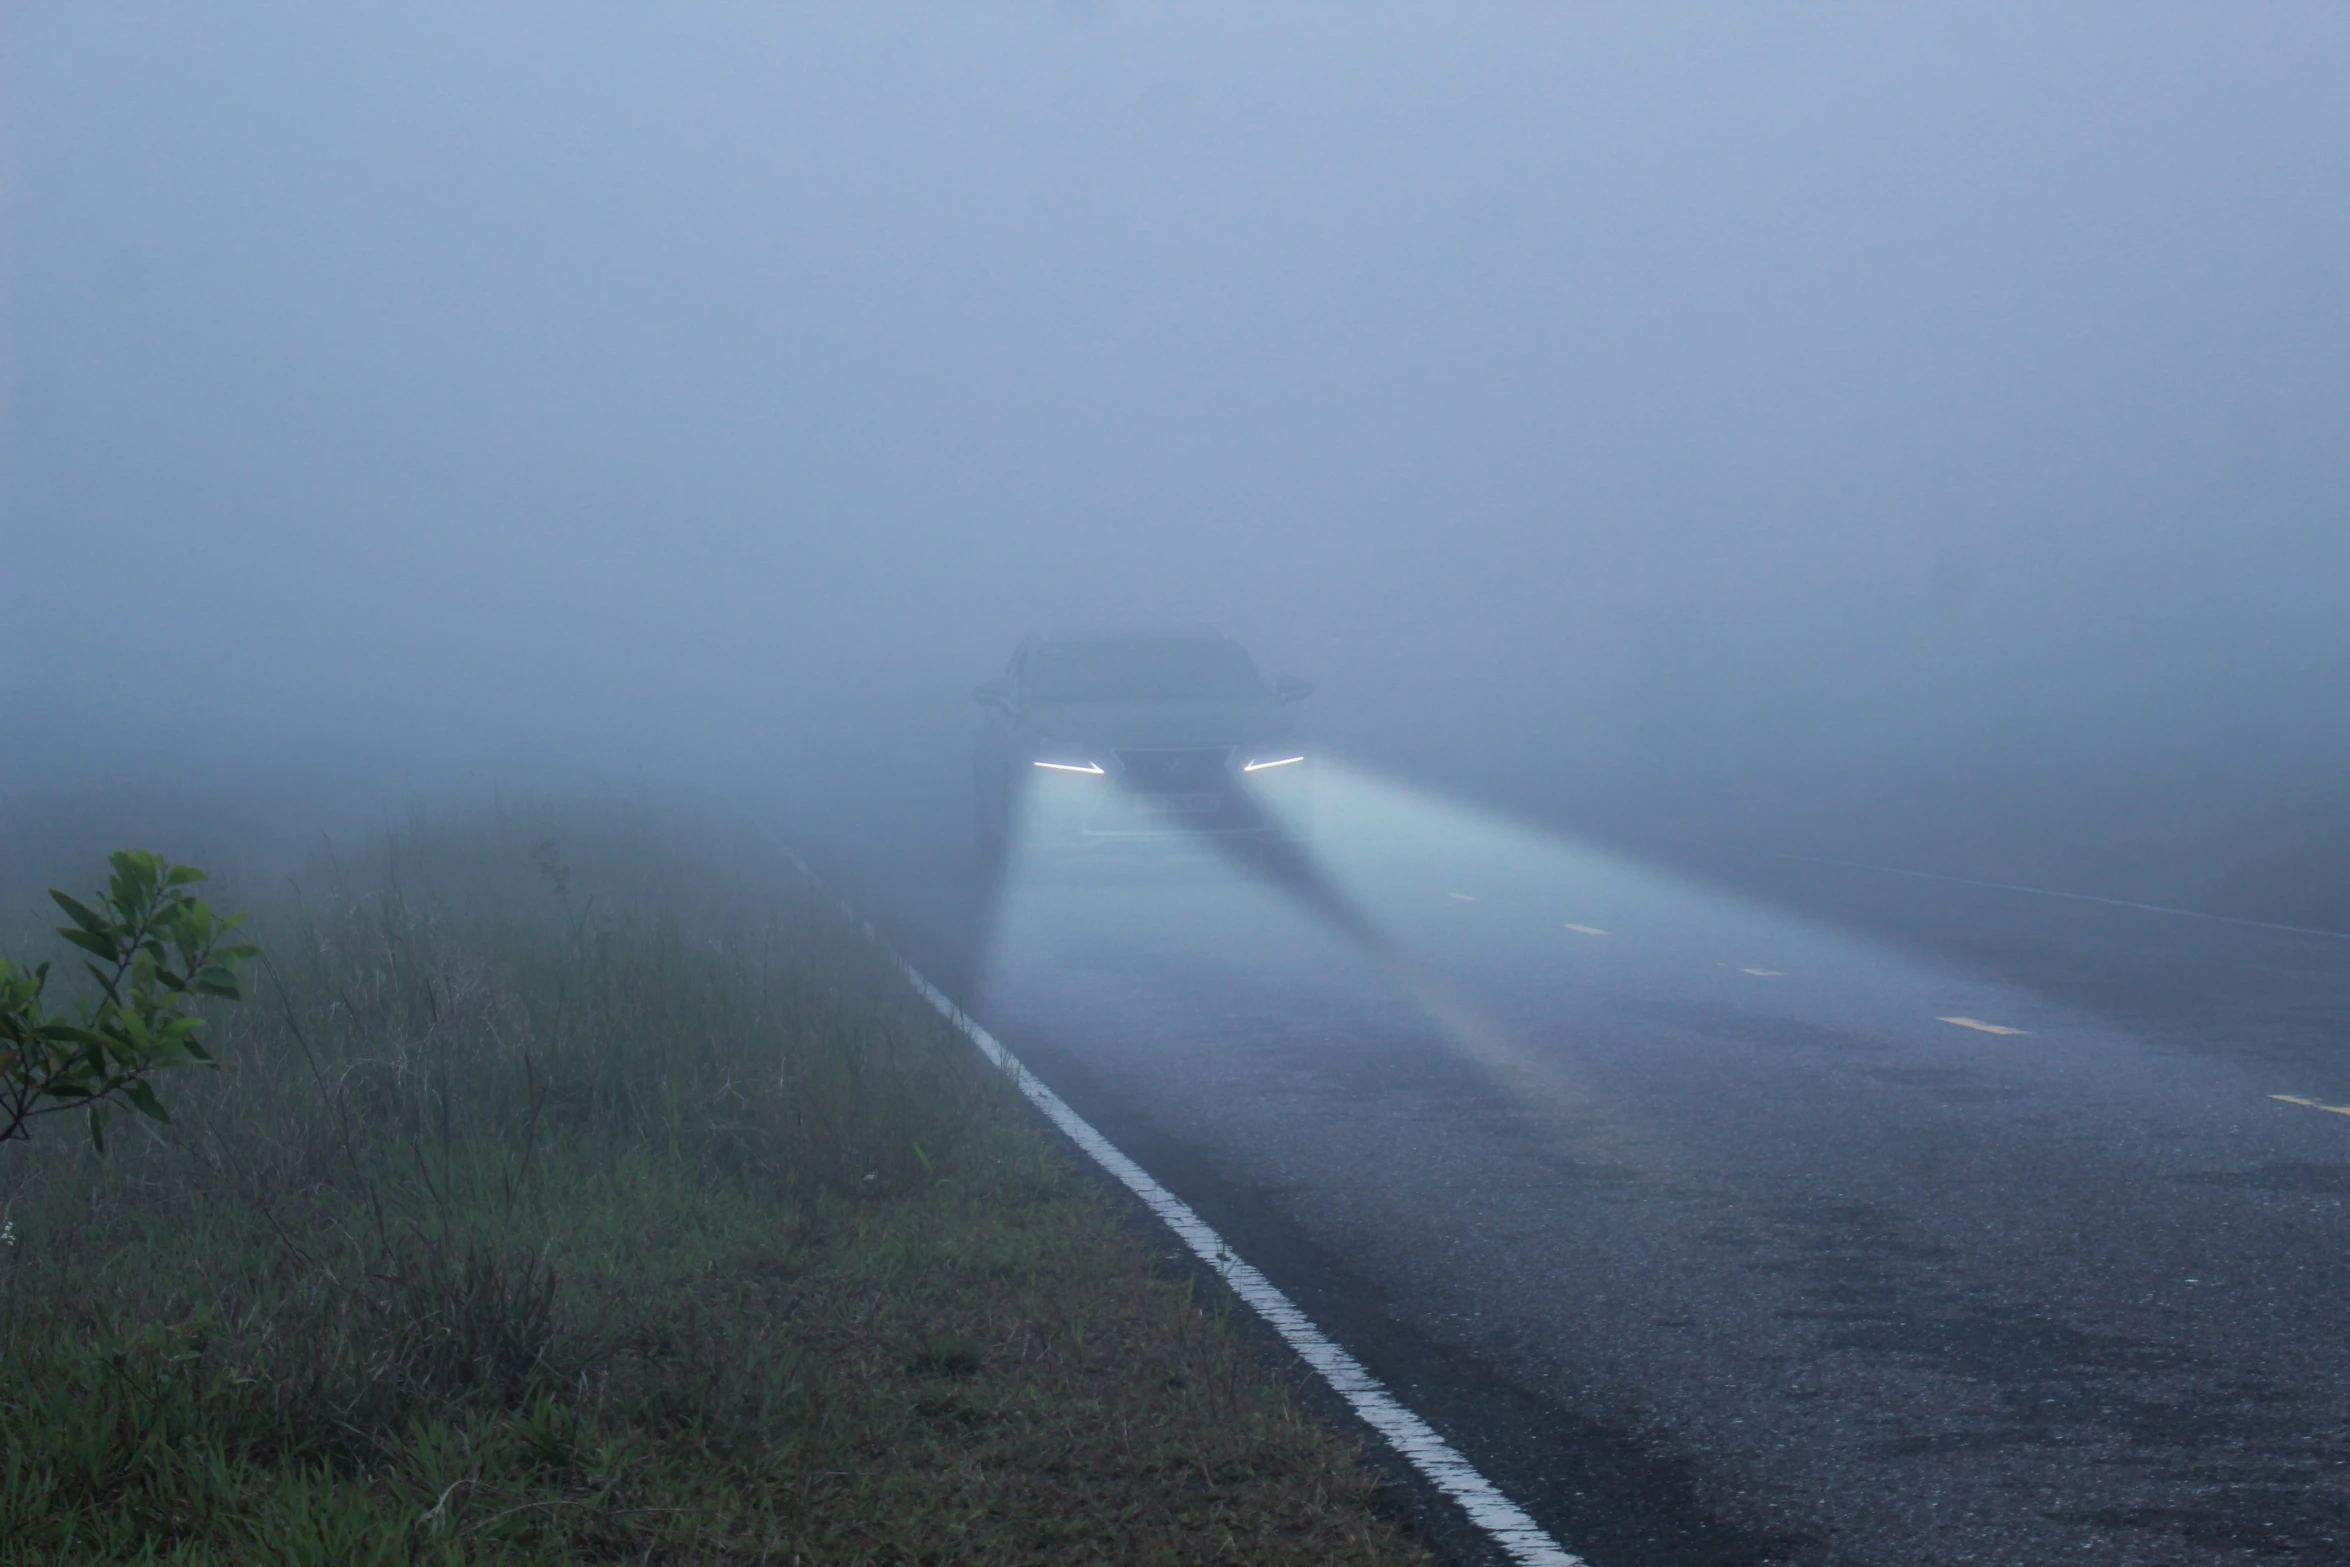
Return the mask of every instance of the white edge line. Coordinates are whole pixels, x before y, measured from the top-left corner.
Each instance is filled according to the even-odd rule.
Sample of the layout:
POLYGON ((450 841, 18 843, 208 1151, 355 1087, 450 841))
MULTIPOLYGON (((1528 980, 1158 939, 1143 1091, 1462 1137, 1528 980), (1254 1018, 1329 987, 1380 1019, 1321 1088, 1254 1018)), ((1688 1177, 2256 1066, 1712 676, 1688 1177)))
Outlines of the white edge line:
POLYGON ((1223 1238, 1028 1071, 1013 1054, 901 957, 891 957, 912 986, 997 1067, 1011 1076, 1025 1097, 1088 1155, 1138 1197, 1346 1400, 1352 1409, 1446 1495, 1514 1561, 1534 1567, 1589 1567, 1585 1560, 1566 1551, 1417 1415, 1397 1400, 1346 1351, 1328 1337, 1265 1276, 1230 1250, 1223 1238))
MULTIPOLYGON (((1020 1060, 886 943, 844 900, 838 909, 884 951, 913 988, 996 1067, 1012 1079, 1024 1096, 1089 1157, 1130 1190, 1248 1305, 1367 1423, 1513 1560, 1528 1567, 1591 1567, 1587 1560, 1564 1549, 1419 1416, 1399 1401, 1346 1350, 1326 1335, 1271 1281, 1232 1251, 1222 1237, 1024 1067, 1020 1060)), ((807 861, 775 839, 795 868, 818 888, 823 884, 807 861)), ((751 818, 772 839, 777 836, 751 818)))

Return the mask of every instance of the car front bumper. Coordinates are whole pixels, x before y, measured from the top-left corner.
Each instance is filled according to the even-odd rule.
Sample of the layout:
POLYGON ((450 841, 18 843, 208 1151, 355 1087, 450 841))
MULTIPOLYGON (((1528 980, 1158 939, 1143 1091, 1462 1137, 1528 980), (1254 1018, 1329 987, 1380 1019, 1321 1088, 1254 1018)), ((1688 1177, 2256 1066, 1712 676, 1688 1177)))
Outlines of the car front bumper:
POLYGON ((1185 788, 1145 788, 1123 770, 1092 774, 1039 769, 1029 779, 1017 813, 1019 837, 1029 844, 1076 849, 1123 844, 1172 844, 1195 840, 1279 840, 1296 835, 1311 809, 1311 763, 1300 763, 1251 777, 1234 768, 1215 778, 1185 780, 1185 788))

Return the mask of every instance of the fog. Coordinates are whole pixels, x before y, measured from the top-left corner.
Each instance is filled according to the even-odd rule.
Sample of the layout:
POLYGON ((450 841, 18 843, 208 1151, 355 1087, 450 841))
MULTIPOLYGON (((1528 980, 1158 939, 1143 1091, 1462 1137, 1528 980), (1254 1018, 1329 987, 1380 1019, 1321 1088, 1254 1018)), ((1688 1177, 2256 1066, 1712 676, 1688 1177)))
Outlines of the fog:
POLYGON ((2316 917, 2340 903, 2350 762, 2342 602, 2350 564, 2350 12, 2333 5, 1540 5, 132 6, 31 0, 0 13, 2 793, 140 785, 179 770, 224 793, 302 774, 390 792, 464 780, 791 779, 886 765, 910 735, 960 743, 963 695, 1035 627, 1206 621, 1315 685, 1316 732, 1348 757, 1531 815, 2316 917))

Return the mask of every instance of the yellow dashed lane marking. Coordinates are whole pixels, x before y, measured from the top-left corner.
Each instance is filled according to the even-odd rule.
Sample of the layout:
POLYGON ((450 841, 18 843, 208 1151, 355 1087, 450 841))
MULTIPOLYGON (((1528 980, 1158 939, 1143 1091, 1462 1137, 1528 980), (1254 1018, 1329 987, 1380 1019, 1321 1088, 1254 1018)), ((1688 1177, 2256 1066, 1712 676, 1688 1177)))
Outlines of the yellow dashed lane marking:
POLYGON ((2028 1031, 1971 1018, 1958 1016, 1949 1016, 1936 1019, 1946 1023, 1996 1035, 2023 1035, 2028 1031))
POLYGON ((1583 934, 1595 936, 1604 936, 1610 934, 1606 930, 1581 924, 1567 923, 1562 927, 1568 930, 1583 934))
POLYGON ((2280 1101, 2332 1113, 2350 1115, 2350 1106, 2329 1105, 2303 1097, 2280 1094, 2273 1094, 2267 1097, 2280 1101))
POLYGON ((1785 977, 1784 972, 1760 968, 1741 968, 1738 972, 1758 977, 1785 977))

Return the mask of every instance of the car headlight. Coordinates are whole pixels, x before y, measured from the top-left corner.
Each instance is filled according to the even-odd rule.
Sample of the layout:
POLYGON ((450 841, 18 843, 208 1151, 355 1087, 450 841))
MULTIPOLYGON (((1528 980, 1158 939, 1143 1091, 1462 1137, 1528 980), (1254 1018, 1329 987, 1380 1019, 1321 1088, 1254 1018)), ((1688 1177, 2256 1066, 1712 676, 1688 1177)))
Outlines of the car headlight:
POLYGON ((1243 767, 1244 773, 1253 773, 1273 768, 1283 767, 1306 761, 1304 754, 1291 754, 1273 753, 1266 756, 1247 761, 1243 767))

